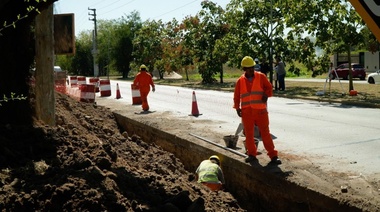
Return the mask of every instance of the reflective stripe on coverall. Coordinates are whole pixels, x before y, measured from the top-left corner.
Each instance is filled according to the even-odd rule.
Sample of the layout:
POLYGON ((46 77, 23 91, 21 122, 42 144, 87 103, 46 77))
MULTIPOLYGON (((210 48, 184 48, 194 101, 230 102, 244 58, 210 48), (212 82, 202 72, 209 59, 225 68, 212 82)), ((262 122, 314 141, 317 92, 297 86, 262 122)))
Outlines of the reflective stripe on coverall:
POLYGON ((152 81, 152 76, 146 71, 140 71, 134 80, 133 84, 139 86, 140 93, 142 104, 142 109, 145 110, 149 110, 149 106, 148 102, 147 97, 150 91, 150 86, 154 87, 153 79, 152 81))
POLYGON ((249 155, 256 156, 257 154, 257 148, 254 141, 254 126, 257 125, 260 131, 260 133, 264 146, 267 151, 267 155, 271 158, 276 157, 278 153, 275 149, 272 138, 270 134, 269 125, 269 119, 267 109, 267 104, 262 101, 262 97, 265 93, 268 97, 272 96, 272 86, 266 78, 267 77, 263 74, 255 71, 254 74, 253 82, 251 82, 246 78, 244 74, 237 80, 234 96, 234 108, 242 108, 241 114, 242 120, 244 126, 244 130, 246 138, 246 147, 249 155))

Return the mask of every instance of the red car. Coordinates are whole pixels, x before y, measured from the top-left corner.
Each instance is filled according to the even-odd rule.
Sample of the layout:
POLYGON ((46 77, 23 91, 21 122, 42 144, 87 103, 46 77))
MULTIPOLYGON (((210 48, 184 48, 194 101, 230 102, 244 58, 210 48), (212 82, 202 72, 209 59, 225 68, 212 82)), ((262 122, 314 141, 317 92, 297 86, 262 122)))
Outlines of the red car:
MULTIPOLYGON (((352 73, 352 78, 360 78, 360 80, 365 80, 366 75, 365 68, 361 65, 357 63, 351 63, 352 73)), ((340 65, 335 69, 338 76, 340 78, 347 79, 345 80, 349 79, 349 64, 347 63, 345 63, 340 65)), ((335 73, 332 73, 333 77, 334 80, 336 77, 335 73)))

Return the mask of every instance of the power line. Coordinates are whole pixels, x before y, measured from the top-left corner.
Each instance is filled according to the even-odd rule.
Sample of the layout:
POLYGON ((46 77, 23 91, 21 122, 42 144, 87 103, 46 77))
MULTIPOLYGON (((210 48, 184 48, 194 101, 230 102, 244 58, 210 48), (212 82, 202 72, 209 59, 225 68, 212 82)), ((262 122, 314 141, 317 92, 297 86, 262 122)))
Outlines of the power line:
POLYGON ((118 0, 114 2, 109 4, 108 5, 101 8, 102 9, 106 8, 122 0, 118 0))
MULTIPOLYGON (((117 9, 119 9, 137 0, 133 0, 128 2, 127 3, 120 6, 118 6, 118 7, 103 13, 100 15, 103 15, 113 11, 117 9)), ((100 8, 103 9, 117 2, 121 0, 119 0, 111 4, 106 6, 106 7, 100 8)))
POLYGON ((182 8, 187 6, 199 0, 195 0, 193 1, 188 3, 184 5, 172 10, 157 16, 153 18, 153 19, 164 16, 165 15, 175 11, 182 8))
MULTIPOLYGON (((168 14, 185 7, 198 1, 200 0, 195 0, 193 1, 192 1, 174 9, 157 16, 152 19, 154 19, 160 17, 161 17, 168 14)), ((130 1, 122 5, 118 6, 118 7, 108 11, 100 14, 101 15, 103 15, 111 12, 117 9, 119 9, 137 0, 133 0, 131 1, 130 1)), ((117 1, 112 3, 102 8, 99 9, 102 9, 106 8, 108 7, 120 1, 120 0, 117 1)))
POLYGON ((95 5, 99 5, 97 4, 105 2, 104 0, 100 0, 100 1, 90 6, 92 9, 95 5))

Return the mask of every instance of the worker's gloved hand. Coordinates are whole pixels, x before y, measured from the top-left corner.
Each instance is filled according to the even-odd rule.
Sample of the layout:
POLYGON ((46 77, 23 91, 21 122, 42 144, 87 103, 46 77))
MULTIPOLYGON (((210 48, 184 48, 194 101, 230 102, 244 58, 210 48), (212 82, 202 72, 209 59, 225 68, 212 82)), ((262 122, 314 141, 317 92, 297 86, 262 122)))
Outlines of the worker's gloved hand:
POLYGON ((239 108, 240 109, 236 109, 237 114, 240 118, 241 116, 241 109, 239 108))
POLYGON ((155 87, 154 88, 153 86, 152 91, 155 92, 155 87))
POLYGON ((264 94, 262 97, 262 100, 265 104, 267 102, 268 98, 268 96, 264 94))

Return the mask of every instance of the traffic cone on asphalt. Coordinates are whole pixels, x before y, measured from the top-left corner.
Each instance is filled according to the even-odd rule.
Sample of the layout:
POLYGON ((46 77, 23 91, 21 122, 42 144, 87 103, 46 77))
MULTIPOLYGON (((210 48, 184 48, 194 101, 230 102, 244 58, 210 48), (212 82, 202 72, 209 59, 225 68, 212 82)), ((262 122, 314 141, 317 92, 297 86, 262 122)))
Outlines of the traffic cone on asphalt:
POLYGON ((198 116, 203 114, 200 114, 198 108, 196 98, 195 93, 193 90, 192 101, 192 110, 190 115, 195 116, 197 117, 198 116))
POLYGON ((121 97, 120 91, 118 83, 117 84, 116 97, 116 99, 120 99, 121 97))

